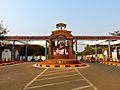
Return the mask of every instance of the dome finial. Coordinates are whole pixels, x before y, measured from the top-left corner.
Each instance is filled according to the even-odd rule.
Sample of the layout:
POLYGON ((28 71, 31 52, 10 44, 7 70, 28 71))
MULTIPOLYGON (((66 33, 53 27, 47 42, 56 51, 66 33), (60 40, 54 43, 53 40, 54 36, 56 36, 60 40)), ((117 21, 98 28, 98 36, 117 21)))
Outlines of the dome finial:
POLYGON ((57 25, 56 23, 56 28, 60 30, 62 30, 66 28, 66 24, 62 23, 58 23, 57 25))

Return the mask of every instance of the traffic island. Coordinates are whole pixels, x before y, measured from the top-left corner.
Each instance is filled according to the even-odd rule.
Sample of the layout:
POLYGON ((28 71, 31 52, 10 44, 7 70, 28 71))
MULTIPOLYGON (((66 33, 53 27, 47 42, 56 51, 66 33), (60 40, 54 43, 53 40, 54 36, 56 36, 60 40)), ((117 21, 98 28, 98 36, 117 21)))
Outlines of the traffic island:
POLYGON ((72 32, 66 29, 66 24, 62 23, 59 23, 57 24, 56 25, 57 30, 52 31, 52 32, 47 41, 46 42, 46 48, 45 50, 46 60, 45 60, 42 62, 40 62, 34 65, 36 67, 46 67, 44 68, 48 67, 53 68, 58 67, 62 68, 60 67, 77 67, 86 66, 86 64, 77 60, 77 48, 76 46, 76 50, 74 53, 73 47, 75 43, 77 47, 77 40, 74 40, 74 38, 71 33, 72 32), (49 45, 47 48, 47 43, 49 43, 49 45))
MULTIPOLYGON (((33 65, 34 67, 45 68, 49 67, 49 68, 68 68, 68 67, 82 67, 82 66, 88 66, 84 63, 83 62, 75 61, 74 63, 73 61, 68 61, 68 60, 67 61, 65 60, 65 62, 63 62, 62 60, 58 61, 58 63, 57 62, 54 62, 54 60, 52 60, 52 63, 51 60, 49 61, 49 60, 43 62, 40 62, 33 65), (77 62, 77 63, 76 63, 77 62)), ((57 61, 57 60, 56 60, 57 61)))

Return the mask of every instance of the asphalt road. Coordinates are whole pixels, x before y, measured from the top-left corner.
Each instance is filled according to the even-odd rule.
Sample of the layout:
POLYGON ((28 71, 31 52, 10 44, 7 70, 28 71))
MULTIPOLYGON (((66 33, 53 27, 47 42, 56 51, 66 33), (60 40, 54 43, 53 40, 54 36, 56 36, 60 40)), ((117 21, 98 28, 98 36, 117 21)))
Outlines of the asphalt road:
POLYGON ((27 63, 22 63, 13 65, 1 66, 0 67, 0 90, 22 90, 26 83, 27 83, 37 75, 45 69, 41 69, 35 68, 33 66, 34 63, 29 63, 29 62, 27 63))
POLYGON ((113 66, 96 63, 88 63, 88 65, 87 67, 77 68, 53 68, 55 69, 47 68, 34 68, 33 65, 34 63, 29 62, 27 63, 23 63, 21 64, 4 66, 0 67, 0 90, 120 90, 120 67, 113 66))

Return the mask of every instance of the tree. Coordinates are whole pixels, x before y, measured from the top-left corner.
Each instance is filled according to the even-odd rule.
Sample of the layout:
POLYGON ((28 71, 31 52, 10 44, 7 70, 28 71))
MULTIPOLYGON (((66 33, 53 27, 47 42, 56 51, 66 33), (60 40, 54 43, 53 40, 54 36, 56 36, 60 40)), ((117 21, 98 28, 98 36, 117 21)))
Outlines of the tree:
MULTIPOLYGON (((84 50, 85 51, 79 52, 78 51, 78 56, 86 55, 90 55, 95 54, 95 45, 87 45, 84 50)), ((97 45, 97 53, 100 54, 102 53, 102 47, 97 45)))
POLYGON ((111 33, 108 34, 115 36, 120 36, 120 31, 118 30, 116 31, 115 31, 111 33))
MULTIPOLYGON (((37 45, 32 45, 28 46, 28 50, 27 48, 28 52, 28 56, 36 56, 43 55, 44 57, 45 53, 45 48, 43 46, 37 45)), ((20 55, 24 56, 25 54, 25 46, 19 46, 18 45, 18 49, 20 47, 20 55)))
POLYGON ((0 24, 0 36, 7 34, 9 31, 7 30, 8 29, 3 26, 3 21, 1 21, 0 24))
POLYGON ((88 45, 84 48, 86 49, 82 52, 78 52, 78 55, 91 55, 95 53, 95 49, 94 51, 93 46, 89 45, 88 45))

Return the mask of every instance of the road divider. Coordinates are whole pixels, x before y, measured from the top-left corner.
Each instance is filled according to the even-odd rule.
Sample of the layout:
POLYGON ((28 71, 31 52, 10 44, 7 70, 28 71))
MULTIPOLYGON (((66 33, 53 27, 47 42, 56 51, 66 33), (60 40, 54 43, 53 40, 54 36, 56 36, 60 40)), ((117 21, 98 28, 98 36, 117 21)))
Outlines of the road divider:
POLYGON ((0 63, 0 66, 12 65, 13 64, 23 63, 23 61, 14 61, 10 62, 0 63))
POLYGON ((41 64, 38 63, 33 65, 35 67, 40 67, 44 68, 48 67, 51 68, 55 68, 59 67, 60 68, 73 67, 77 67, 88 66, 84 63, 78 64, 41 64))
POLYGON ((105 61, 101 61, 100 63, 105 64, 116 66, 120 66, 120 63, 118 62, 105 61))

